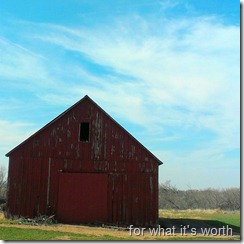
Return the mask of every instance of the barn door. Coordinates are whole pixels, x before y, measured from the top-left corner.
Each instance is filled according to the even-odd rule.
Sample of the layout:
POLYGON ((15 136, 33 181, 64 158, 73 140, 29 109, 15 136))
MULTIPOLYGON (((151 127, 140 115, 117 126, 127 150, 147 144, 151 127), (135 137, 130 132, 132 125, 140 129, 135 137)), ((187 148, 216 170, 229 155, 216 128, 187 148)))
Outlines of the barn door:
POLYGON ((67 223, 85 223, 106 222, 107 218, 107 174, 87 173, 61 173, 60 175, 58 199, 57 218, 59 221, 67 223))

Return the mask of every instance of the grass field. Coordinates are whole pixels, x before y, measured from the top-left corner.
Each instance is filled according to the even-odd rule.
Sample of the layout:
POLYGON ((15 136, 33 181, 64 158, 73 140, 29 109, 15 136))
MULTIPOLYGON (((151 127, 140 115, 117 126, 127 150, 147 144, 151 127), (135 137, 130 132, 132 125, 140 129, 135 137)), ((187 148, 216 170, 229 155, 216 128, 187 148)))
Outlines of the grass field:
POLYGON ((68 225, 62 224, 33 226, 29 225, 18 224, 18 220, 8 220, 3 217, 3 214, 0 214, 0 239, 3 240, 240 240, 240 213, 238 212, 223 211, 219 210, 183 210, 179 211, 173 210, 159 210, 159 224, 162 230, 153 236, 147 228, 142 234, 137 236, 139 230, 137 228, 136 232, 131 231, 131 236, 129 230, 123 231, 99 227, 94 227, 78 225, 68 225), (185 232, 181 230, 185 227, 188 227, 185 232), (192 228, 196 228, 196 232, 192 232, 192 228), (202 230, 208 231, 203 235, 202 230), (229 233, 227 233, 227 226, 229 229, 229 233))

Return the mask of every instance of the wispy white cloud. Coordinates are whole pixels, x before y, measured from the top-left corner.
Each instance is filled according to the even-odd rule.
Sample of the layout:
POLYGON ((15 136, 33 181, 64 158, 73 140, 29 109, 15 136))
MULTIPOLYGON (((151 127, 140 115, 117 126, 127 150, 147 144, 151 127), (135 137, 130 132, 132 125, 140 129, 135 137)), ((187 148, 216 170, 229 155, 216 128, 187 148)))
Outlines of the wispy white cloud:
MULTIPOLYGON (((172 148, 167 161, 187 161, 194 164, 197 159, 199 164, 206 161, 210 164, 214 162, 220 166, 223 161, 226 165, 228 160, 223 160, 224 151, 239 149, 239 50, 240 33, 237 26, 225 25, 215 16, 202 16, 186 18, 169 19, 162 14, 161 18, 146 19, 136 15, 117 18, 112 24, 106 25, 101 24, 88 29, 83 26, 70 27, 45 23, 41 24, 22 22, 22 27, 29 44, 28 49, 23 45, 12 43, 5 39, 0 39, 0 52, 3 56, 2 63, 0 67, 0 77, 8 79, 22 79, 30 85, 34 83, 38 98, 54 106, 61 104, 70 105, 86 94, 89 95, 111 114, 119 118, 141 126, 145 130, 137 135, 143 139, 148 131, 153 136, 148 143, 150 149, 160 142, 163 146, 166 142, 179 141, 192 134, 211 133, 213 138, 203 141, 194 140, 194 144, 199 144, 199 148, 176 151, 176 148, 172 148), (85 67, 82 63, 70 58, 68 54, 89 63, 94 70, 98 66, 110 72, 99 73, 93 72, 85 67), (44 47, 49 47, 55 53, 48 53, 44 47), (29 32, 25 34, 25 25, 29 32), (170 134, 165 127, 170 128, 170 134), (36 43, 42 44, 37 48, 36 43)), ((163 1, 162 10, 178 6, 179 2, 163 1)), ((167 158, 167 153, 163 148, 159 151, 153 149, 162 159, 167 158)))
POLYGON ((29 137, 35 130, 36 129, 34 125, 29 123, 15 122, 11 122, 4 120, 0 120, 0 136, 1 140, 0 145, 1 149, 6 150, 10 150, 13 148, 10 148, 16 146, 16 142, 20 143, 25 139, 29 137))
POLYGON ((0 139, 1 137, 0 144, 0 165, 6 165, 8 161, 8 160, 5 156, 5 154, 27 138, 37 130, 36 125, 29 123, 17 122, 19 121, 13 122, 5 120, 0 120, 0 139))
POLYGON ((1 79, 5 79, 10 80, 17 79, 22 81, 25 80, 35 80, 43 78, 42 76, 46 71, 42 69, 42 65, 40 65, 40 60, 43 57, 38 56, 29 50, 25 48, 18 44, 12 42, 6 39, 0 38, 0 53, 1 57, 0 62, 0 75, 1 79))
MULTIPOLYGON (((113 97, 122 97, 131 101, 141 101, 134 103, 135 111, 140 111, 142 107, 146 108, 143 113, 157 124, 179 123, 184 126, 191 127, 205 127, 225 137, 232 134, 231 130, 237 135, 238 131, 234 128, 238 126, 239 96, 239 28, 234 26, 224 26, 214 18, 206 18, 184 19, 180 22, 168 21, 164 26, 164 20, 156 22, 145 21, 138 16, 129 20, 116 22, 113 26, 89 30, 82 28, 70 28, 46 24, 41 34, 36 35, 37 38, 48 43, 53 43, 67 50, 74 51, 101 65, 110 67, 118 78, 120 73, 130 75, 140 82, 128 85, 128 81, 119 80, 121 85, 111 85, 109 80, 105 81, 104 77, 100 78, 104 88, 104 92, 113 97)), ((89 90, 97 96, 102 92, 93 87, 89 90)), ((120 103, 120 107, 127 107, 128 103, 120 103)))

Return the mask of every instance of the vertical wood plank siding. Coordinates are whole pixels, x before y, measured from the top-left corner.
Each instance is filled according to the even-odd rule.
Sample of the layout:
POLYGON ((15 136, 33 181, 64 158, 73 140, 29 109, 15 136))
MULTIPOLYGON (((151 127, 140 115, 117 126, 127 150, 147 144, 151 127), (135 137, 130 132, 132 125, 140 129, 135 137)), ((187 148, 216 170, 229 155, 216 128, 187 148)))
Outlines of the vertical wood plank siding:
MULTIPOLYGON (((87 96, 78 103, 62 114, 14 149, 7 154, 9 157, 8 192, 7 211, 9 215, 14 215, 32 217, 42 214, 56 214, 58 205, 59 183, 61 173, 98 173, 107 175, 107 222, 114 224, 123 224, 152 225, 157 223, 158 215, 158 166, 162 163, 88 97, 87 96), (81 122, 88 122, 90 126, 89 142, 79 141, 79 130, 81 122)), ((85 187, 80 184, 73 187, 85 187)))

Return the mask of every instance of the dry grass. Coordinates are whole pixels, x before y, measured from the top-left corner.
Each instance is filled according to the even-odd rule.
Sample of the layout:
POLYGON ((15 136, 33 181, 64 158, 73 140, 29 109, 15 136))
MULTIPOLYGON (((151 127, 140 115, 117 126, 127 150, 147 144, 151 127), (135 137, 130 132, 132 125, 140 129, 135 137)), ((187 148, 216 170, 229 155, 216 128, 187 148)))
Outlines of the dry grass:
POLYGON ((199 219, 203 219, 207 216, 209 216, 219 214, 225 214, 236 213, 240 213, 237 211, 225 211, 218 209, 207 209, 205 210, 201 209, 197 209, 191 210, 193 209, 181 210, 164 210, 160 209, 159 212, 159 217, 162 218, 184 218, 199 219))
POLYGON ((50 239, 53 240, 62 240, 66 241, 70 240, 70 237, 66 235, 62 236, 61 236, 50 239))

